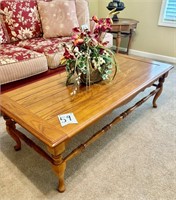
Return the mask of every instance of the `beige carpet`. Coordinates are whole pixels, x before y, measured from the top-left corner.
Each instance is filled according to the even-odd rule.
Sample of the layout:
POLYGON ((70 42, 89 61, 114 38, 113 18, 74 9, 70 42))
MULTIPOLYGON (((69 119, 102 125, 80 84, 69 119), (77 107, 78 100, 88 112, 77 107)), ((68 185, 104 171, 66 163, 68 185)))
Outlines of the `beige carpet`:
MULTIPOLYGON (((145 200, 172 200, 176 199, 176 68, 170 72, 169 77, 165 80, 164 90, 158 101, 158 109, 152 109, 151 99, 144 104, 130 115, 122 122, 114 127, 104 136, 98 141, 88 148, 85 152, 68 162, 65 176, 67 189, 63 194, 56 192, 57 179, 51 169, 51 165, 23 143, 21 151, 15 152, 13 149, 14 142, 6 133, 3 120, 0 118, 0 191, 0 199, 3 200, 44 200, 48 199, 53 200, 145 200)), ((73 143, 70 147, 70 149, 96 130, 103 126, 104 123, 109 121, 116 115, 129 106, 128 105, 121 109, 115 111, 97 124, 86 130, 79 136, 74 139, 73 143)), ((134 104, 139 97, 136 98, 130 105, 134 104)), ((140 97, 149 92, 146 90, 140 97)))

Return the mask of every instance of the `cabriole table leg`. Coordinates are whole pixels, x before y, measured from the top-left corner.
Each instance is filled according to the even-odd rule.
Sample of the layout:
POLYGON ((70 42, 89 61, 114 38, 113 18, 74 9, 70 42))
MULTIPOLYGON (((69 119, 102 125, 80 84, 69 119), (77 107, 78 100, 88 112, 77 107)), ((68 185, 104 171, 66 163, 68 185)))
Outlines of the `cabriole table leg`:
POLYGON ((21 143, 20 138, 16 135, 15 131, 16 131, 15 121, 14 121, 7 116, 3 114, 3 117, 6 122, 6 129, 9 135, 16 141, 16 145, 14 147, 15 150, 17 151, 21 149, 21 143))
POLYGON ((165 80, 165 78, 166 78, 168 74, 169 73, 165 74, 160 78, 159 77, 159 82, 157 86, 158 89, 159 87, 159 89, 155 96, 154 95, 153 103, 153 107, 156 108, 157 108, 157 106, 156 102, 159 97, 161 94, 163 90, 163 84, 165 80))

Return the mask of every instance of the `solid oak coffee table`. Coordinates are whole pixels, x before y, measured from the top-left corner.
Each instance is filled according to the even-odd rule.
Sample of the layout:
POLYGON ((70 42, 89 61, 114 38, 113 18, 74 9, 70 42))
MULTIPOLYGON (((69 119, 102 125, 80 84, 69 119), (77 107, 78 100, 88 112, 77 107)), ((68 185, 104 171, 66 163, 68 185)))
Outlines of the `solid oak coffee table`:
POLYGON ((92 85, 90 88, 82 87, 74 99, 70 94, 73 86, 65 87, 66 76, 65 72, 39 81, 1 95, 0 102, 2 114, 6 122, 7 131, 16 142, 15 150, 21 150, 21 139, 25 141, 32 148, 51 163, 54 171, 58 177, 59 182, 58 189, 61 193, 65 190, 64 179, 64 174, 67 161, 71 159, 96 140, 115 124, 121 121, 130 113, 147 100, 149 97, 154 96, 153 103, 153 107, 157 108, 156 101, 162 91, 165 78, 172 67, 171 65, 162 63, 149 61, 122 55, 117 55, 120 67, 120 71, 114 80, 107 84, 101 83, 92 85), (118 116, 109 124, 96 133, 83 144, 82 144, 75 149, 68 155, 64 158, 62 155, 70 139, 79 133, 84 129, 115 109, 129 102, 139 93, 143 91, 147 88, 155 86, 154 88, 149 94, 127 110, 118 116), (61 114, 69 113, 71 112, 74 114, 79 124, 73 124, 62 127, 58 119, 58 115, 61 114), (20 131, 16 129, 16 123, 20 125, 34 136, 45 144, 49 153, 46 152, 20 131))

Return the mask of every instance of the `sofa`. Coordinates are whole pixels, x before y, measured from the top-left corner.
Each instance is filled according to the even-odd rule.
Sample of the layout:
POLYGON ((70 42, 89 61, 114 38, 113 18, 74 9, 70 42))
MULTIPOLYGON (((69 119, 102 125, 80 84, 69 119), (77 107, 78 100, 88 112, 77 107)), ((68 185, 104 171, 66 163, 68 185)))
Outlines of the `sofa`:
MULTIPOLYGON (((63 48, 58 47, 63 43, 71 43, 72 28, 75 27, 85 25, 92 31, 94 25, 91 23, 89 13, 89 4, 88 0, 0 0, 0 78, 1 90, 2 90, 10 85, 11 90, 19 82, 25 82, 30 77, 39 77, 36 75, 50 74, 61 71, 63 68, 60 64, 60 60, 63 54, 63 48)), ((109 42, 108 47, 112 46, 113 39, 111 33, 106 33, 104 40, 109 42)))

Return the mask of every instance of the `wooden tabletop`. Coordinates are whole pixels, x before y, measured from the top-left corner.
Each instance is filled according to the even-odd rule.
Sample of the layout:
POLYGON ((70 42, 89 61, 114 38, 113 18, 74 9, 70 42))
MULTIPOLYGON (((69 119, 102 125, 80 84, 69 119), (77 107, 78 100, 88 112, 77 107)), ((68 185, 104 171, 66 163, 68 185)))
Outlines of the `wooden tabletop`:
POLYGON ((133 19, 125 18, 119 18, 119 20, 117 21, 113 21, 112 27, 114 25, 120 25, 118 26, 125 25, 132 25, 137 24, 140 22, 138 21, 133 19))
POLYGON ((70 94, 73 86, 65 87, 66 75, 65 73, 58 74, 40 81, 28 85, 10 92, 1 95, 0 98, 1 111, 25 128, 40 140, 44 142, 47 145, 53 147, 72 137, 91 124, 96 122, 99 119, 116 108, 127 102, 131 98, 155 81, 161 76, 171 69, 172 65, 156 62, 148 61, 117 54, 120 70, 116 77, 112 82, 106 84, 102 83, 92 85, 89 90, 84 87, 82 87, 79 93, 73 99, 70 94), (78 123, 61 127, 60 123, 57 116, 60 114, 70 113, 70 112, 74 113, 78 123))

